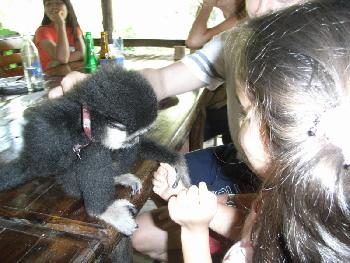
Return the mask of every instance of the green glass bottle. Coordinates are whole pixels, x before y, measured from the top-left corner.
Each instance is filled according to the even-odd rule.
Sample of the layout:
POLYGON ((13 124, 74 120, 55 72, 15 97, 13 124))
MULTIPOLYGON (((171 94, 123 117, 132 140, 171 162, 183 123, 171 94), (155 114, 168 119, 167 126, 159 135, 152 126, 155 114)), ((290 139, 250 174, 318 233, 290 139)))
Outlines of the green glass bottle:
POLYGON ((94 45, 93 40, 91 34, 91 32, 86 32, 85 37, 86 52, 85 57, 84 63, 85 65, 85 70, 87 73, 91 73, 95 71, 97 66, 97 63, 94 51, 94 45))

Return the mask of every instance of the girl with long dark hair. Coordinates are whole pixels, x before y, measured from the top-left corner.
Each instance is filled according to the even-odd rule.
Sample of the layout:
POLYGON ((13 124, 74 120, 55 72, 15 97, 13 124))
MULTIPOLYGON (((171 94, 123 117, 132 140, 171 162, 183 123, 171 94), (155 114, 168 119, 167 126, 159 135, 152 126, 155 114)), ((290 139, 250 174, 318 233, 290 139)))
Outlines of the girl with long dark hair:
POLYGON ((45 13, 40 27, 36 31, 34 40, 39 52, 42 64, 44 70, 51 67, 61 64, 65 64, 69 62, 83 59, 85 48, 82 31, 80 27, 72 5, 69 0, 45 0, 43 1, 45 13))

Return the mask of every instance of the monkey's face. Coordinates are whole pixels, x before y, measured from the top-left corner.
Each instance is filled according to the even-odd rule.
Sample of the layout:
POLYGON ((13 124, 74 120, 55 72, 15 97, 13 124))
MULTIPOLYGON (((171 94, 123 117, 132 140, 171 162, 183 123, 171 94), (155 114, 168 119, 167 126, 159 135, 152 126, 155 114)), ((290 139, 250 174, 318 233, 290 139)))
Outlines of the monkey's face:
POLYGON ((151 125, 131 133, 129 133, 127 127, 121 123, 114 121, 108 121, 106 126, 105 127, 101 142, 104 146, 112 150, 117 150, 117 149, 130 147, 139 142, 139 140, 140 136, 147 132, 151 127, 151 125))
POLYGON ((139 72, 133 71, 129 71, 117 66, 104 65, 97 71, 83 81, 77 84, 76 92, 69 93, 74 100, 84 104, 90 112, 91 120, 92 135, 95 140, 100 142, 106 147, 112 150, 129 147, 139 141, 139 136, 145 133, 156 119, 158 107, 156 94, 150 84, 139 72))

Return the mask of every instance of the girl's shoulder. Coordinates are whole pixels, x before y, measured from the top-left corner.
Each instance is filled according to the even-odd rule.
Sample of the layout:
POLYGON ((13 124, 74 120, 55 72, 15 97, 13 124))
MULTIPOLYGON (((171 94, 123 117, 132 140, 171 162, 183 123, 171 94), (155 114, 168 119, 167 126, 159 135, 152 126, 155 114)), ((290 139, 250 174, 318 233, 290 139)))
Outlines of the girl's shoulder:
POLYGON ((37 28, 39 29, 54 29, 55 27, 53 23, 49 23, 51 24, 41 25, 37 28))
POLYGON ((37 33, 49 31, 55 30, 54 26, 51 24, 47 24, 49 25, 42 25, 38 27, 36 31, 37 33))

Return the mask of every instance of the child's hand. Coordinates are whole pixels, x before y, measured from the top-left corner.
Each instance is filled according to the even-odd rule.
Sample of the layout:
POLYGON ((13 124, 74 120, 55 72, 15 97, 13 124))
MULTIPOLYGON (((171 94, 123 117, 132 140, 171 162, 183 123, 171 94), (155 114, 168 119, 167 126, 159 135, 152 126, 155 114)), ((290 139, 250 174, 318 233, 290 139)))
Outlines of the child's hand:
POLYGON ((169 213, 172 220, 179 224, 183 227, 191 231, 201 231, 208 228, 210 222, 214 216, 216 212, 217 208, 217 199, 216 195, 209 191, 205 183, 201 182, 198 188, 196 186, 192 186, 188 189, 180 192, 177 197, 173 196, 170 199, 168 205, 169 213))
POLYGON ((175 169, 168 164, 166 163, 160 163, 160 165, 156 172, 154 172, 153 181, 153 191, 160 196, 163 200, 167 201, 171 196, 176 195, 181 191, 185 189, 186 189, 180 179, 178 186, 175 188, 171 188, 174 183, 176 179, 176 173, 175 169))
POLYGON ((52 11, 53 13, 52 18, 54 23, 58 25, 65 25, 65 15, 64 11, 58 8, 57 8, 52 11))
POLYGON ((217 0, 203 0, 203 5, 202 3, 203 6, 212 7, 216 6, 217 2, 217 0))

